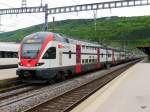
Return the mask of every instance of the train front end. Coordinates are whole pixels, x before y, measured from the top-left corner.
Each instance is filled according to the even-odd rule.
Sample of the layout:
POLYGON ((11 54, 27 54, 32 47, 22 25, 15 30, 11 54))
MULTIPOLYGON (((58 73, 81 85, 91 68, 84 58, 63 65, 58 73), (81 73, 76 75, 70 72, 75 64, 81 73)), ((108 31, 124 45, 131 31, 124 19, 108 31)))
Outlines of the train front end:
POLYGON ((20 47, 19 56, 18 64, 17 75, 23 80, 28 80, 29 82, 30 78, 32 80, 37 79, 35 80, 40 79, 42 82, 43 77, 42 74, 43 76, 46 72, 44 73, 47 69, 48 68, 46 60, 42 59, 43 54, 45 51, 47 47, 47 46, 51 45, 52 39, 53 41, 53 37, 52 33, 40 32, 39 33, 35 33, 25 37, 22 42, 20 47))

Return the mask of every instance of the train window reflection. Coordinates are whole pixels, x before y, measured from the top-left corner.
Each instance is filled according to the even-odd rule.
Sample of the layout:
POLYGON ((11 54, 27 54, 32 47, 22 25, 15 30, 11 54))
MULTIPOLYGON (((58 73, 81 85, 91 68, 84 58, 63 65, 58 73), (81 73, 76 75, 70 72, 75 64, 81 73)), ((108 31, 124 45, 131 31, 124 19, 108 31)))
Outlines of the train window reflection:
POLYGON ((50 47, 46 52, 43 57, 43 59, 56 59, 56 47, 50 47))
POLYGON ((32 58, 36 58, 38 55, 41 48, 41 44, 23 44, 22 51, 22 58, 30 58, 28 59, 32 58))

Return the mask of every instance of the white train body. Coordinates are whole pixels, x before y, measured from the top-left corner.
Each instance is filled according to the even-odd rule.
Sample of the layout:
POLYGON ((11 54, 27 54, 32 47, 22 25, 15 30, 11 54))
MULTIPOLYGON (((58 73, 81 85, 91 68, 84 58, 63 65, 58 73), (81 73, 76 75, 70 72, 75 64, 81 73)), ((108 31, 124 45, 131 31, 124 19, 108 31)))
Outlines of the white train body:
POLYGON ((106 66, 110 66, 118 64, 130 60, 126 60, 124 52, 110 48, 106 48, 100 45, 88 42, 66 38, 56 33, 46 32, 38 32, 25 37, 22 42, 19 53, 18 68, 17 73, 21 78, 25 79, 32 78, 42 80, 49 80, 62 77, 85 72, 96 69, 99 69, 106 66))
POLYGON ((11 67, 9 68, 13 67, 17 67, 18 62, 18 58, 16 57, 18 57, 18 53, 20 45, 19 43, 7 42, 0 42, 0 68, 6 68, 4 67, 8 68, 11 67))

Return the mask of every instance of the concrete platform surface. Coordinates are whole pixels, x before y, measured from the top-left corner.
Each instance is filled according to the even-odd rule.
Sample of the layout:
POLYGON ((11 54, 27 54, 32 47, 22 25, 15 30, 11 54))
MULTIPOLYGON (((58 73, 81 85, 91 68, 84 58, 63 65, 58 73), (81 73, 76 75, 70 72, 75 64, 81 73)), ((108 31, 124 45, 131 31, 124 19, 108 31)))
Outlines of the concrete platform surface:
POLYGON ((123 73, 118 77, 105 86, 97 92, 91 96, 75 108, 70 112, 150 112, 150 63, 146 63, 142 62, 135 65, 123 73))
POLYGON ((18 68, 14 68, 12 69, 1 69, 0 72, 0 80, 8 79, 18 77, 16 74, 16 69, 18 68))

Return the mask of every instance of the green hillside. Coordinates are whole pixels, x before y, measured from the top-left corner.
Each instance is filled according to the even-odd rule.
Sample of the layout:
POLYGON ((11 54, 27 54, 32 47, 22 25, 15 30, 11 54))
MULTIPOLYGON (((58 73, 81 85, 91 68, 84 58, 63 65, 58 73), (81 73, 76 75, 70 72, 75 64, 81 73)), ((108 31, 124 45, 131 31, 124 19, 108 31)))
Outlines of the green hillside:
MULTIPOLYGON (((107 43, 105 44, 116 46, 125 45, 131 47, 132 47, 143 44, 148 45, 150 44, 150 16, 145 16, 141 17, 119 17, 103 18, 97 19, 96 29, 95 31, 94 20, 90 19, 69 20, 67 20, 59 21, 55 22, 55 30, 53 31, 57 32, 62 33, 66 35, 79 38, 86 39, 93 41, 97 41, 107 43)), ((41 31, 43 27, 43 23, 42 25, 38 25, 10 32, 0 34, 0 40, 3 41, 18 41, 22 40, 23 37, 34 32, 41 31)), ((52 23, 49 23, 49 31, 52 31, 52 23)))

